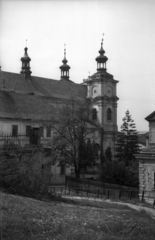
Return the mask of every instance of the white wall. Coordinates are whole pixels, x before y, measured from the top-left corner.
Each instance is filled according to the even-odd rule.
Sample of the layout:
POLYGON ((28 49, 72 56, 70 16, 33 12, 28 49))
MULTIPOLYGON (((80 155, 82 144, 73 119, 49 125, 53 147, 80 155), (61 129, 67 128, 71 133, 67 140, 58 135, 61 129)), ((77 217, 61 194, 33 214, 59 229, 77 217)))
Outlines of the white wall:
POLYGON ((4 121, 0 121, 0 132, 2 133, 11 134, 12 132, 12 125, 17 125, 18 127, 18 134, 25 134, 26 132, 26 126, 29 126, 33 124, 27 121, 28 122, 23 122, 12 120, 14 121, 4 120, 4 121))

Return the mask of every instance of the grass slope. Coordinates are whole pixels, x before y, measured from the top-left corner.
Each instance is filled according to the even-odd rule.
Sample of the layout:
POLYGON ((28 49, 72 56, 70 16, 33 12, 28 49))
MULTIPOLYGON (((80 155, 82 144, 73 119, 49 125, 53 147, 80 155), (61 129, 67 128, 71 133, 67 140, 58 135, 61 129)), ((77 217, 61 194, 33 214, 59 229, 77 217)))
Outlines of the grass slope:
POLYGON ((42 201, 15 195, 7 194, 9 193, 0 192, 1 202, 0 208, 1 222, 0 221, 1 229, 1 239, 4 240, 54 240, 128 240, 151 240, 155 239, 155 220, 152 219, 143 212, 137 212, 125 206, 120 206, 116 204, 102 203, 99 204, 95 202, 90 206, 88 206, 87 201, 77 203, 72 201, 69 203, 61 201, 51 200, 53 201, 42 201))

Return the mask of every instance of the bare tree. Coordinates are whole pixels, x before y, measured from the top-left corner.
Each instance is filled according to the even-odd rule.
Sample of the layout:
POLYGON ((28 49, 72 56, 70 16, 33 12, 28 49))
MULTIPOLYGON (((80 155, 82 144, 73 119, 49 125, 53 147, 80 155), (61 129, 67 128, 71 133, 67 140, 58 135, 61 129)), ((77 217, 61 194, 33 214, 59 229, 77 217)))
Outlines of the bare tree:
POLYGON ((82 167, 88 165, 89 167, 93 166, 95 160, 95 156, 88 161, 87 157, 84 158, 88 152, 89 156, 91 150, 86 143, 91 136, 91 135, 97 128, 89 119, 89 107, 88 103, 84 100, 80 100, 72 99, 68 105, 64 105, 56 114, 51 125, 54 131, 54 137, 53 144, 59 156, 60 161, 65 161, 66 164, 74 166, 75 170, 76 177, 79 177, 82 167))

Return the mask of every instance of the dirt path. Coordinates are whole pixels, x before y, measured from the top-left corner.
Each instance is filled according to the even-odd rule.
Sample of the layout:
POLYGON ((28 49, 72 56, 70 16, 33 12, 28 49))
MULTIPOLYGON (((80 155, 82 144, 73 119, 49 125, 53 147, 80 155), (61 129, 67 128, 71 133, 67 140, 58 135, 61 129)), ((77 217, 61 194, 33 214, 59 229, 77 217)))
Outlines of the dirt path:
POLYGON ((76 199, 79 200, 81 199, 93 201, 102 201, 107 202, 113 204, 113 203, 115 204, 124 205, 129 207, 138 211, 142 211, 143 210, 147 212, 154 220, 155 218, 155 208, 151 207, 151 204, 150 207, 147 207, 142 205, 129 203, 119 202, 115 202, 110 200, 106 200, 93 198, 82 197, 76 196, 68 196, 64 195, 64 196, 61 197, 72 199, 76 199))
POLYGON ((140 205, 136 204, 138 205, 129 203, 117 202, 112 202, 109 200, 105 200, 106 202, 113 203, 121 205, 125 205, 129 207, 138 211, 144 210, 145 211, 153 218, 155 219, 155 208, 147 207, 140 205))

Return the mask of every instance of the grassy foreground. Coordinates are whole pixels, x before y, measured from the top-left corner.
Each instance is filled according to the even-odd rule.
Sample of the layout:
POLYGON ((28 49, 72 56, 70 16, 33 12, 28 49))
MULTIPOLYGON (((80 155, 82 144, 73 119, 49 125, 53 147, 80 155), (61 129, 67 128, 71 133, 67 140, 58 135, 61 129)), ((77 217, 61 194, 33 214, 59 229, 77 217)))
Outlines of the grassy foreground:
POLYGON ((155 221, 144 212, 135 211, 127 207, 115 204, 104 203, 97 204, 96 202, 92 203, 92 206, 88 206, 87 201, 75 202, 69 202, 53 200, 51 201, 42 201, 15 195, 7 194, 9 193, 0 192, 1 203, 0 208, 0 214, 1 240, 16 240, 68 240, 122 240, 151 240, 155 239, 155 221))

